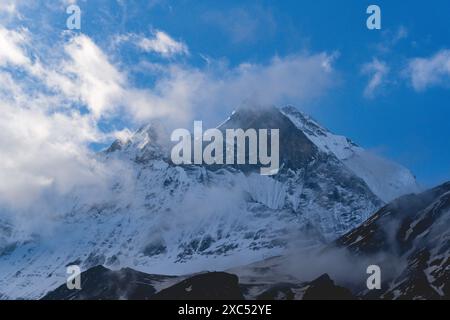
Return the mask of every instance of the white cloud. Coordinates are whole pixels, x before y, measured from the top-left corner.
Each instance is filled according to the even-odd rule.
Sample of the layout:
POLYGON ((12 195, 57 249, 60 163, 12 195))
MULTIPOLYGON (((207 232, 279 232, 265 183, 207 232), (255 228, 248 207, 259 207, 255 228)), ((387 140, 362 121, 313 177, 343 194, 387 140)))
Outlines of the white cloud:
POLYGON ((27 72, 29 76, 41 81, 48 87, 59 91, 67 98, 85 104, 95 118, 106 116, 118 106, 123 96, 126 85, 126 75, 118 70, 108 59, 104 52, 88 37, 84 35, 75 36, 63 46, 65 57, 57 64, 45 65, 38 59, 33 60, 29 57, 34 53, 28 31, 24 29, 15 31, 0 27, 0 40, 2 47, 0 54, 0 67, 5 66, 15 68, 20 68, 27 72))
POLYGON ((81 182, 85 183, 90 179, 92 184, 98 177, 88 169, 91 161, 83 147, 85 142, 94 140, 97 134, 88 117, 84 117, 78 114, 65 115, 61 114, 49 115, 39 110, 19 108, 1 101, 2 116, 0 120, 0 127, 2 131, 0 142, 0 200, 6 201, 10 206, 19 207, 30 205, 44 191, 53 189, 60 195, 69 192, 71 188, 81 182))
POLYGON ((47 106, 55 103, 61 99, 49 96, 37 96, 19 84, 8 73, 0 72, 0 80, 4 90, 0 95, 0 108, 2 112, 0 119, 0 129, 2 133, 0 137, 0 206, 23 211, 27 214, 38 214, 43 205, 49 205, 57 198, 69 194, 77 186, 98 187, 106 177, 101 166, 92 156, 88 148, 90 142, 102 140, 104 135, 98 131, 94 119, 88 115, 83 115, 77 111, 65 112, 48 112, 47 106), (4 91, 9 91, 10 95, 3 94, 4 91))
POLYGON ((155 30, 153 33, 151 38, 140 35, 134 34, 128 34, 116 36, 114 40, 115 44, 119 44, 125 42, 130 42, 145 52, 154 53, 158 54, 166 58, 173 57, 177 55, 189 55, 189 50, 186 44, 183 43, 174 39, 169 35, 163 31, 159 30, 155 30))
POLYGON ((70 82, 68 86, 62 88, 67 95, 76 94, 89 107, 95 117, 99 117, 105 114, 105 112, 111 112, 117 102, 123 94, 124 87, 126 82, 125 76, 113 65, 109 62, 107 57, 97 45, 87 36, 81 35, 72 39, 70 43, 65 46, 65 51, 70 58, 68 61, 64 61, 64 65, 62 66, 63 74, 71 76, 74 81, 70 82))
POLYGON ((411 81, 412 85, 416 91, 422 91, 433 86, 439 86, 446 87, 450 86, 450 50, 442 50, 427 58, 415 58, 410 60, 406 72, 411 81))
POLYGON ((23 66, 30 63, 29 58, 25 54, 23 47, 23 45, 27 43, 27 32, 23 29, 19 31, 10 30, 0 26, 0 41, 1 45, 0 56, 0 66, 12 65, 23 66))
MULTIPOLYGON (((84 190, 100 187, 108 176, 100 163, 96 161, 88 147, 91 142, 102 141, 107 136, 98 130, 96 118, 90 113, 84 114, 77 110, 69 108, 75 101, 63 91, 48 91, 51 78, 65 70, 57 70, 61 65, 48 65, 30 57, 37 53, 32 51, 33 43, 26 30, 15 31, 0 27, 2 50, 0 54, 0 108, 1 112, 0 121, 0 203, 0 213, 12 209, 16 212, 22 212, 27 215, 53 212, 52 204, 62 200, 64 196, 70 194, 74 188, 82 186, 84 190)), ((83 68, 77 75, 95 89, 98 81, 83 68)), ((78 78, 72 75, 61 73, 58 88, 64 83, 77 82, 78 78)), ((99 69, 87 61, 81 61, 86 63, 85 67, 93 68, 93 72, 105 72, 109 70, 99 69)), ((73 67, 79 57, 75 52, 67 65, 73 67)), ((71 84, 66 87, 77 90, 76 86, 71 84)), ((90 53, 97 53, 91 48, 90 53)))
POLYGON ((12 14, 16 13, 17 8, 16 5, 16 1, 14 0, 0 0, 0 12, 4 12, 8 14, 12 14))
POLYGON ((406 39, 408 36, 408 31, 406 27, 402 26, 400 26, 396 31, 393 36, 392 41, 391 41, 393 45, 397 44, 400 40, 406 39))
POLYGON ((195 117, 205 119, 217 120, 217 113, 222 117, 245 100, 249 100, 255 103, 270 104, 296 103, 301 104, 321 95, 328 88, 334 84, 334 72, 332 68, 333 55, 323 53, 312 55, 294 55, 286 57, 276 57, 266 64, 251 64, 245 63, 232 68, 222 64, 210 65, 208 69, 189 68, 183 65, 172 64, 167 67, 164 73, 158 70, 159 79, 155 83, 154 87, 143 91, 129 91, 128 94, 133 96, 133 103, 129 105, 130 111, 136 119, 144 120, 156 116, 166 116, 177 122, 190 122, 195 117))
POLYGON ((188 50, 187 46, 183 43, 177 41, 170 37, 169 35, 162 31, 157 30, 154 34, 154 38, 148 39, 150 38, 143 38, 139 40, 138 45, 140 48, 147 52, 155 52, 167 57, 173 56, 179 54, 188 54, 188 50))
POLYGON ((379 53, 384 55, 391 53, 394 48, 404 40, 408 38, 409 33, 407 28, 404 26, 398 26, 400 27, 389 29, 383 30, 381 34, 381 41, 375 45, 375 47, 379 53))
POLYGON ((34 5, 32 1, 20 0, 0 0, 0 22, 5 25, 5 24, 9 24, 13 22, 19 21, 23 21, 25 18, 21 12, 24 8, 29 8, 34 5))
POLYGON ((365 75, 369 75, 369 81, 365 88, 364 93, 365 98, 373 98, 378 90, 385 84, 387 76, 390 70, 386 63, 375 58, 369 63, 363 65, 361 72, 365 75))

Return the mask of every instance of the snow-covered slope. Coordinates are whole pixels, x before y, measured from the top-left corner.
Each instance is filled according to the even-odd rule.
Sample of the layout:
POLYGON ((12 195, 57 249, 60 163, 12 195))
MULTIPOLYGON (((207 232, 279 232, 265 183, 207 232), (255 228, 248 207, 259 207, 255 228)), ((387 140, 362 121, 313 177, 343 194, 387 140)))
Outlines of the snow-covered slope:
MULTIPOLYGON (((437 187, 419 194, 403 196, 393 201, 376 212, 364 223, 325 247, 319 246, 312 248, 295 249, 284 255, 271 258, 248 265, 232 268, 226 271, 238 275, 241 287, 246 288, 245 297, 249 299, 270 295, 270 299, 303 299, 304 282, 315 278, 324 273, 329 274, 336 283, 350 289, 355 296, 361 299, 450 300, 450 232, 448 227, 450 222, 450 181, 437 187), (367 275, 366 270, 369 265, 376 265, 381 268, 381 290, 368 290, 366 285, 367 275)), ((326 299, 325 295, 319 297, 319 299, 326 299)))
POLYGON ((382 290, 368 291, 366 287, 359 293, 367 298, 419 300, 424 299, 450 299, 450 181, 444 184, 420 194, 403 196, 378 211, 364 224, 340 238, 337 242, 340 246, 347 247, 353 254, 370 257, 372 263, 380 266, 384 273, 382 290), (398 272, 388 272, 392 263, 398 268, 398 272))
POLYGON ((416 193, 421 190, 411 172, 407 169, 396 163, 378 156, 365 150, 347 138, 343 136, 333 134, 329 131, 321 126, 307 115, 299 111, 291 106, 282 109, 282 112, 292 120, 298 128, 302 130, 315 145, 319 147, 322 151, 332 153, 346 165, 351 170, 358 176, 363 179, 374 193, 386 203, 402 195, 409 193, 416 193))
POLYGON ((51 232, 33 234, 15 239, 11 230, 20 229, 19 225, 8 225, 8 233, 1 234, 0 241, 5 247, 0 249, 0 298, 37 298, 64 282, 67 264, 78 264, 85 270, 100 264, 114 269, 129 267, 152 274, 184 274, 206 270, 222 270, 238 265, 249 263, 282 253, 292 243, 303 246, 333 240, 360 224, 373 212, 381 206, 382 202, 359 176, 333 152, 327 152, 291 115, 287 117, 276 108, 259 110, 249 109, 236 111, 220 128, 279 128, 281 170, 276 176, 261 176, 255 168, 244 166, 221 167, 195 166, 174 166, 169 159, 168 136, 160 124, 144 126, 125 142, 116 141, 109 149, 97 156, 113 172, 109 197, 100 197, 95 201, 74 197, 66 200, 65 211, 51 222, 51 232))
POLYGON ((401 197, 382 208, 365 222, 333 243, 322 246, 294 249, 281 256, 273 257, 247 265, 236 267, 226 270, 227 274, 214 272, 174 277, 146 274, 128 268, 112 271, 100 266, 93 267, 82 274, 83 284, 82 290, 68 290, 65 283, 44 297, 44 299, 207 299, 213 297, 220 299, 258 299, 271 300, 312 299, 316 300, 367 299, 419 299, 448 300, 450 296, 450 234, 448 228, 450 221, 450 183, 446 183, 423 193, 401 197), (380 290, 367 290, 366 283, 367 275, 366 270, 369 263, 380 266, 382 283, 380 290))

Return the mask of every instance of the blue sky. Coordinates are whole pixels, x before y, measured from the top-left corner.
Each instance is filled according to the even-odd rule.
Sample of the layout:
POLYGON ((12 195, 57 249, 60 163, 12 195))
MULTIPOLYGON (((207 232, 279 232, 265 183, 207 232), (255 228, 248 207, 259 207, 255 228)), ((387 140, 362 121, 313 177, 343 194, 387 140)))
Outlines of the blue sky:
POLYGON ((68 109, 77 110, 87 129, 77 136, 81 144, 105 144, 125 128, 133 129, 154 117, 176 114, 182 118, 203 117, 217 121, 225 117, 236 105, 222 106, 219 102, 236 103, 245 97, 244 90, 255 93, 266 103, 290 103, 307 112, 332 131, 349 137, 362 146, 409 167, 424 186, 431 186, 450 179, 450 4, 447 0, 419 1, 324 1, 167 1, 163 0, 145 1, 37 1, 32 4, 22 1, 2 0, 0 6, 0 22, 7 38, 22 51, 29 61, 14 61, 11 55, 0 67, 14 79, 15 83, 26 86, 28 97, 32 86, 45 86, 44 91, 57 91, 62 93, 45 95, 69 106, 63 111, 55 107, 45 115, 60 113, 74 120, 68 109), (107 63, 95 69, 107 74, 109 79, 94 79, 108 97, 90 92, 71 95, 71 80, 76 77, 80 86, 92 79, 88 73, 98 66, 83 62, 89 52, 96 56, 94 60, 107 63), (81 31, 67 31, 65 7, 74 2, 82 9, 81 31), (381 7, 382 30, 366 29, 366 9, 372 3, 381 7), (154 101, 153 110, 143 110, 141 106, 154 101), (176 109, 177 103, 185 104, 185 99, 190 101, 189 107, 176 109), (130 100, 141 102, 139 106, 128 106, 130 100), (189 92, 192 83, 199 87, 197 91, 189 92), (172 108, 170 112, 159 112, 168 105, 172 108), (321 71, 320 63, 326 63, 328 67, 321 71), (56 74, 68 76, 62 80, 56 74), (242 84, 238 89, 233 83, 242 84))

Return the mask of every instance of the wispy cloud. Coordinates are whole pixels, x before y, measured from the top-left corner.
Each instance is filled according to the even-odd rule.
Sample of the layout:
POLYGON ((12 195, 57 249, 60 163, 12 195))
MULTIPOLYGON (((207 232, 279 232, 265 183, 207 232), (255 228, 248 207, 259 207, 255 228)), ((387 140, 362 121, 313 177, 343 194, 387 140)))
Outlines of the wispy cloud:
POLYGON ((413 87, 416 91, 423 91, 428 88, 433 86, 446 87, 450 87, 450 50, 446 49, 447 50, 442 50, 429 57, 423 58, 416 58, 410 59, 406 71, 406 73, 410 80, 413 87))
POLYGON ((389 74, 390 70, 388 66, 385 62, 381 61, 376 58, 375 57, 372 61, 364 65, 361 70, 362 74, 369 76, 369 80, 364 90, 364 96, 367 98, 373 98, 376 94, 383 86, 386 82, 387 75, 389 74))
POLYGON ((156 30, 153 38, 140 38, 137 44, 140 48, 147 52, 154 52, 162 55, 168 57, 175 55, 182 54, 188 54, 188 50, 187 46, 183 43, 177 41, 172 38, 166 33, 162 31, 156 30))
MULTIPOLYGON (((66 79, 72 81, 64 81, 68 86, 60 86, 67 96, 72 94, 76 96, 89 107, 95 117, 105 116, 105 112, 111 112, 122 95, 126 81, 125 77, 114 65, 109 62, 108 58, 100 48, 87 36, 81 35, 72 39, 64 48, 68 58, 61 67, 62 74, 66 75, 66 79)), ((58 85, 58 79, 55 80, 55 85, 58 85)))
POLYGON ((17 8, 16 5, 16 1, 14 0, 1 0, 0 3, 0 12, 4 12, 8 14, 12 14, 16 13, 17 8))
POLYGON ((225 32, 230 37, 232 41, 237 43, 248 42, 253 42, 261 37, 267 37, 273 34, 276 28, 276 23, 271 11, 260 6, 253 6, 249 7, 239 7, 224 11, 218 11, 212 10, 204 14, 203 20, 211 25, 216 26, 225 32))
POLYGON ((381 41, 375 45, 375 49, 381 54, 386 54, 391 53, 395 46, 396 46, 403 40, 407 39, 409 35, 408 29, 404 26, 400 26, 396 28, 383 30, 381 36, 381 41))
POLYGON ((189 51, 188 46, 184 43, 180 41, 177 41, 164 31, 159 30, 155 30, 151 37, 146 37, 141 35, 133 34, 129 34, 116 36, 114 40, 115 44, 119 44, 125 42, 129 42, 141 49, 142 51, 151 53, 155 53, 167 58, 173 57, 179 55, 188 55, 189 51))
POLYGON ((25 29, 14 31, 16 30, 9 30, 1 26, 0 27, 0 42, 2 45, 0 52, 0 66, 13 65, 20 65, 22 66, 27 64, 30 62, 28 58, 25 54, 23 50, 23 46, 27 41, 28 35, 25 29))

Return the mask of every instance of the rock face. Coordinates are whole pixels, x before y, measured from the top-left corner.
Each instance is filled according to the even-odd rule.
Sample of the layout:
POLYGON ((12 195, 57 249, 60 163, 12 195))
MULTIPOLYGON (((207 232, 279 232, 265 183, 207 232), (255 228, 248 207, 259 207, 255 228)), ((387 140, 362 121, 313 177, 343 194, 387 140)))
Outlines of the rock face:
POLYGON ((379 161, 365 162, 365 151, 345 138, 333 135, 308 117, 289 106, 283 109, 272 108, 239 110, 220 126, 221 131, 227 128, 280 128, 280 172, 274 176, 260 176, 258 168, 247 166, 208 166, 204 165, 176 166, 171 163, 169 136, 161 124, 154 123, 143 127, 126 141, 116 141, 96 159, 110 169, 111 176, 106 195, 88 201, 75 196, 68 199, 50 233, 34 234, 16 239, 12 230, 21 226, 7 224, 7 232, 0 235, 0 295, 4 298, 39 298, 66 280, 66 265, 76 261, 84 271, 101 264, 116 270, 128 267, 154 274, 189 274, 207 269, 223 270, 281 254, 294 242, 296 247, 322 243, 329 243, 359 225, 384 204, 383 199, 414 189, 415 181, 406 170, 396 165, 392 166, 388 177, 375 181, 371 178, 378 177, 379 161), (389 196, 380 194, 379 190, 391 190, 391 185, 396 191, 389 196))
POLYGON ((41 300, 241 300, 243 297, 239 287, 237 276, 223 272, 214 272, 182 277, 146 274, 129 268, 114 271, 101 266, 97 266, 81 273, 81 290, 71 290, 64 284, 44 296, 41 300))
POLYGON ((97 266, 81 273, 81 290, 69 290, 66 284, 64 284, 44 296, 41 300, 147 300, 152 298, 160 285, 169 284, 178 277, 150 275, 127 268, 116 271, 110 270, 102 266, 97 266))
POLYGON ((338 245, 346 247, 354 254, 360 256, 370 256, 382 269, 389 270, 391 264, 403 266, 399 271, 385 278, 381 291, 369 292, 364 290, 359 294, 371 298, 394 299, 450 299, 450 182, 449 182, 418 195, 407 195, 396 200, 381 209, 362 225, 344 236, 337 241, 338 245))
POLYGON ((244 300, 238 281, 238 276, 222 272, 212 272, 194 276, 161 291, 156 294, 152 299, 161 300, 244 300))
POLYGON ((330 278, 328 274, 324 274, 313 281, 308 282, 286 283, 278 283, 270 286, 267 290, 256 296, 256 300, 355 300, 356 298, 349 289, 336 285, 332 279, 330 278))
POLYGON ((312 281, 308 285, 302 298, 304 300, 354 300, 355 298, 351 292, 351 291, 343 287, 337 286, 331 278, 326 274, 312 281))

